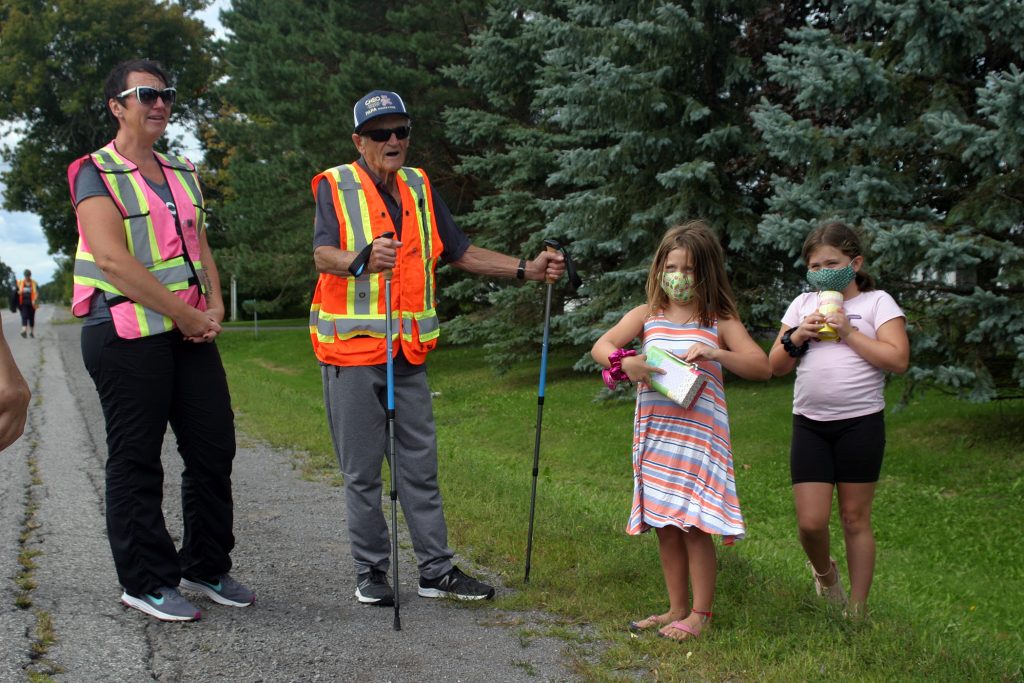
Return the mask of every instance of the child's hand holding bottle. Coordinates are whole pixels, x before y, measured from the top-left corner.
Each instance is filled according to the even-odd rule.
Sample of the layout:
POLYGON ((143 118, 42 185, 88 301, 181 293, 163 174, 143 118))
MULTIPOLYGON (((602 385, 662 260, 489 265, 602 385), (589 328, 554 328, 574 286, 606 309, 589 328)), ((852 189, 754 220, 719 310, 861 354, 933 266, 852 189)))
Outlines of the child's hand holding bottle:
MULTIPOLYGON (((819 301, 818 312, 827 318, 831 314, 842 311, 843 296, 841 292, 829 290, 819 292, 818 299, 819 301)), ((840 338, 836 330, 826 322, 821 327, 818 332, 818 341, 825 341, 838 342, 840 338)))

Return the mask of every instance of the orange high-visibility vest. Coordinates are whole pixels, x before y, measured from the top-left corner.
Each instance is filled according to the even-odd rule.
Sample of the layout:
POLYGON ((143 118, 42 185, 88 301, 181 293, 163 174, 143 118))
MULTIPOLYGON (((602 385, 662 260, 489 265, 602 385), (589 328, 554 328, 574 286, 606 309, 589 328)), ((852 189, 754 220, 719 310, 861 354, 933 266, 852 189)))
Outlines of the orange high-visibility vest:
MULTIPOLYGON (((431 185, 422 169, 404 167, 395 176, 401 194, 402 216, 401 242, 391 285, 393 355, 401 352, 412 364, 422 364, 430 350, 436 346, 440 331, 435 305, 435 268, 443 248, 436 224, 431 185)), ((341 366, 362 366, 386 363, 386 317, 385 284, 383 274, 365 272, 358 277, 321 273, 314 292, 309 325, 314 352, 322 363, 341 366)), ((394 225, 371 176, 357 164, 353 163, 329 169, 317 175, 312 182, 314 197, 321 178, 329 182, 340 229, 340 250, 359 252, 381 234, 394 231, 394 225)))
POLYGON ((33 305, 36 303, 38 294, 37 291, 35 279, 20 279, 16 281, 19 306, 24 305, 26 303, 24 299, 24 294, 23 294, 26 282, 27 282, 31 285, 30 290, 31 288, 30 300, 33 305))
MULTIPOLYGON (((127 246, 130 253, 170 291, 198 310, 207 310, 200 274, 202 270, 199 236, 204 229, 205 217, 204 203, 194 165, 185 158, 153 152, 167 180, 175 203, 177 218, 150 187, 134 163, 119 153, 113 141, 100 150, 77 159, 67 169, 73 205, 77 205, 75 198, 75 181, 82 164, 91 159, 96 166, 110 196, 123 218, 127 246)), ((129 299, 112 284, 96 264, 78 221, 79 240, 74 269, 73 314, 82 317, 88 314, 93 293, 98 289, 104 292, 118 337, 132 339, 170 331, 176 327, 172 319, 129 299)))

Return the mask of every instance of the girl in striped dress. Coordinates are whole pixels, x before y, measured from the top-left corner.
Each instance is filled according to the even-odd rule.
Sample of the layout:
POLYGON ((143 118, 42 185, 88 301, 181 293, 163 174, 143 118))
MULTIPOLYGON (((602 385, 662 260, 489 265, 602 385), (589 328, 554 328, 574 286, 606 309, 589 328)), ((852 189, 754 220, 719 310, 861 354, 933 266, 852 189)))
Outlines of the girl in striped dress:
POLYGON ((708 225, 697 221, 671 228, 662 239, 647 279, 647 302, 631 310, 595 343, 591 356, 614 376, 638 383, 633 446, 634 496, 627 532, 636 535, 654 528, 658 537, 660 558, 669 600, 668 610, 630 623, 632 631, 657 629, 661 636, 681 641, 699 636, 711 617, 716 579, 715 534, 728 544, 744 536, 744 525, 736 492, 728 418, 722 379, 722 367, 745 379, 767 380, 771 375, 766 355, 752 339, 739 318, 725 267, 722 247, 708 225), (685 409, 649 386, 651 373, 664 372, 646 363, 646 352, 654 345, 698 366, 709 381, 692 409, 685 409), (637 356, 621 350, 639 337, 643 347, 637 356))

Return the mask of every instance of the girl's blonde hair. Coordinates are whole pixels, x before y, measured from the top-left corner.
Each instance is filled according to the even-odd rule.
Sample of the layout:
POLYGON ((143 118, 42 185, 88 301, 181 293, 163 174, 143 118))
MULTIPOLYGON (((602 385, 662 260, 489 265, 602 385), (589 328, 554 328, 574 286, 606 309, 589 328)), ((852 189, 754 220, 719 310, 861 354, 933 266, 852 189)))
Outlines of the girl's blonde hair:
POLYGON ((713 326, 716 320, 738 317, 734 296, 726 273, 723 248, 714 233, 704 221, 694 220, 670 228, 663 237, 654 257, 646 284, 647 301, 652 314, 665 309, 669 303, 668 297, 662 289, 660 283, 669 253, 676 249, 684 249, 691 255, 694 266, 694 296, 700 325, 707 327, 713 326))

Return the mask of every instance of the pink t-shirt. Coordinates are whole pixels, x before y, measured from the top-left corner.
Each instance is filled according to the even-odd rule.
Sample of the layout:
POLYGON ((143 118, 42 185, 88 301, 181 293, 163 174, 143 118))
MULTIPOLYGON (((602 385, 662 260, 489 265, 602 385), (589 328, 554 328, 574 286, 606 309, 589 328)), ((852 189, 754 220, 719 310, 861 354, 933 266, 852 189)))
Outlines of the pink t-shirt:
MULTIPOLYGON (((796 370, 793 412, 817 421, 829 421, 858 417, 879 412, 885 408, 883 392, 884 380, 883 372, 865 360, 844 342, 811 341, 809 351, 800 358, 796 370)), ((876 339, 876 330, 891 319, 905 316, 891 296, 883 291, 873 290, 861 293, 843 303, 844 310, 853 327, 871 339, 876 339)), ((799 296, 791 303, 782 320, 786 327, 796 327, 804 317, 818 308, 817 292, 809 292, 799 296)))

